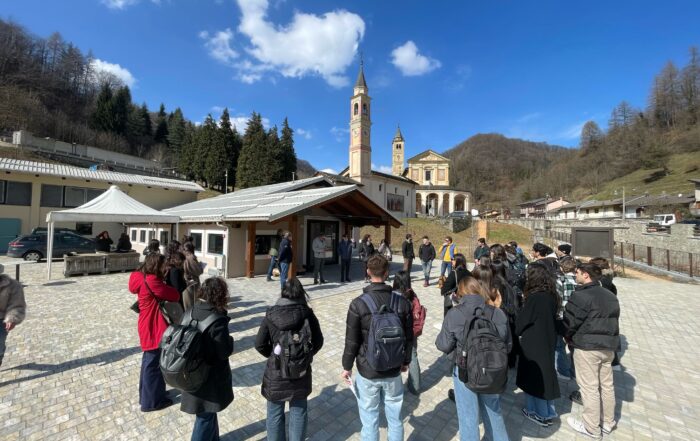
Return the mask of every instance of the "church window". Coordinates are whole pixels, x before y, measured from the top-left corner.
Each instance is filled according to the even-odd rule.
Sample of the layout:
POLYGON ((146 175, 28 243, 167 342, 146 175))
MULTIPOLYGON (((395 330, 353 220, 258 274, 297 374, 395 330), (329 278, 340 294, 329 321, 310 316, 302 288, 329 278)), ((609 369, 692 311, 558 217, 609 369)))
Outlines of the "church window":
POLYGON ((363 114, 364 115, 368 115, 368 109, 367 104, 363 104, 362 108, 363 114))
POLYGON ((401 144, 397 144, 396 148, 399 150, 403 147, 402 146, 401 144))
POLYGON ((406 191, 406 196, 409 196, 409 190, 406 191))
POLYGON ((382 184, 379 184, 379 191, 382 191, 382 184))
POLYGON ((398 189, 399 188, 395 187, 395 193, 398 194, 398 189))
POLYGON ((425 181, 431 181, 431 170, 425 170, 425 181))
POLYGON ((358 115, 359 109, 358 103, 355 103, 354 106, 353 115, 358 115))

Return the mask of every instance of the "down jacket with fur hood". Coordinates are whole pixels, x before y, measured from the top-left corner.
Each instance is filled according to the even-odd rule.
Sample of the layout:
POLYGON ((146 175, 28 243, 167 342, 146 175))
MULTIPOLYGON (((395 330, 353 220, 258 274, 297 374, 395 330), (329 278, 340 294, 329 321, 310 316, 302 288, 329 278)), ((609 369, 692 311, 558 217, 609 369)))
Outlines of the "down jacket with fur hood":
POLYGON ((23 289, 20 283, 4 274, 0 274, 0 319, 5 323, 13 323, 16 325, 20 323, 24 320, 26 313, 26 304, 23 289))

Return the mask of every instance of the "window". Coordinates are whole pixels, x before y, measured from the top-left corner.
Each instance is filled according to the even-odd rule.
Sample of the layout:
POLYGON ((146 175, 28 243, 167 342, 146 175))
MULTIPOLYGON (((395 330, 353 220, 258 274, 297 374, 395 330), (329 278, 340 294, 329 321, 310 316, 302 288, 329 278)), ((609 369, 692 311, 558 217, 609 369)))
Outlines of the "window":
POLYGON ((266 255, 269 253, 273 240, 276 240, 276 234, 271 234, 269 235, 256 235, 255 240, 255 255, 266 255))
POLYGON ((89 236, 93 234, 93 223, 76 223, 76 232, 81 235, 85 235, 89 236))
POLYGON ((151 230, 148 230, 148 240, 149 242, 155 238, 155 231, 151 230))
POLYGON ((42 184, 41 189, 41 198, 40 207, 63 207, 63 187, 61 186, 42 184))
POLYGON ((358 103, 355 103, 354 106, 353 115, 358 115, 359 109, 358 103))
POLYGON ((5 181, 0 181, 0 204, 4 204, 5 202, 5 181))
POLYGON ((146 230, 142 230, 144 229, 140 230, 139 241, 139 242, 144 243, 146 243, 146 230))
POLYGON ((425 181, 429 182, 430 180, 431 182, 431 170, 425 170, 425 181))
POLYGON ((594 209, 594 213, 597 213, 595 214, 599 213, 599 209, 595 208, 597 209, 594 209))
POLYGON ((137 229, 131 229, 131 240, 132 242, 136 242, 137 238, 137 229))
POLYGON ((382 191, 383 186, 381 185, 383 184, 379 184, 379 191, 382 191))
POLYGON ((224 238, 223 234, 217 234, 209 233, 207 236, 208 241, 207 252, 210 254, 223 254, 223 246, 224 238))
POLYGON ((5 181, 5 188, 4 203, 8 205, 31 206, 32 184, 28 183, 11 181, 5 181))
POLYGON ((402 146, 401 144, 397 144, 396 146, 397 150, 401 150, 402 146))
POLYGON ((406 191, 406 196, 409 196, 409 190, 406 191))
POLYGON ((395 187, 395 193, 399 194, 398 193, 398 189, 399 188, 395 187))
POLYGON ((202 251, 202 233, 195 233, 191 232, 190 235, 192 238, 195 247, 195 251, 202 251))
POLYGON ((103 193, 103 190, 78 187, 69 187, 67 185, 64 189, 64 207, 77 207, 84 204, 89 201, 93 199, 103 193))
POLYGON ((365 104, 364 103, 362 107, 363 109, 363 115, 368 115, 368 107, 366 103, 365 104))
POLYGON ((164 230, 163 230, 159 232, 161 233, 160 234, 159 238, 161 245, 166 246, 168 245, 169 241, 169 232, 164 230))

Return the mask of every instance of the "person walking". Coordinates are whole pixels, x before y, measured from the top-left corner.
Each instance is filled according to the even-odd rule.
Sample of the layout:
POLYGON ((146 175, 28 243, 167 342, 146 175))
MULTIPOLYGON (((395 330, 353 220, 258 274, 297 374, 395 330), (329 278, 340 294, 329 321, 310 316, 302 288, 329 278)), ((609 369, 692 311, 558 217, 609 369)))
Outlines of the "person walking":
POLYGON ((267 275, 267 280, 268 282, 272 281, 272 275, 274 268, 278 265, 278 260, 279 248, 281 243, 282 237, 282 231, 280 228, 276 233, 276 234, 271 240, 270 244, 270 248, 268 252, 268 257, 270 261, 268 268, 267 275))
POLYGON ((446 236, 443 243, 438 252, 438 256, 441 260, 441 264, 440 277, 445 277, 445 272, 448 277, 452 269, 452 262, 456 253, 456 247, 452 241, 452 237, 446 236))
POLYGON ((351 282, 349 275, 352 256, 354 245, 348 238, 348 234, 344 234, 341 240, 338 245, 338 254, 340 258, 340 282, 351 282))
MULTIPOLYGON (((286 281, 288 277, 289 267, 293 259, 292 236, 291 232, 287 232, 283 234, 283 238, 280 244, 279 252, 278 257, 280 268, 280 281, 281 289, 283 289, 285 285, 286 281)), ((294 273, 292 276, 295 277, 294 273)))
POLYGON ((457 253, 454 257, 453 263, 454 271, 451 271, 441 288, 441 294, 444 298, 443 313, 443 317, 447 316, 447 312, 453 307, 453 301, 457 292, 460 280, 464 277, 471 275, 470 271, 466 268, 466 258, 462 253, 457 253))
POLYGON ((508 328, 508 322, 505 314, 496 306, 489 305, 487 301, 488 294, 484 292, 481 283, 469 274, 460 278, 457 292, 458 304, 447 313, 435 343, 438 350, 446 354, 454 364, 452 371, 454 390, 453 394, 456 406, 459 426, 459 440, 464 441, 480 441, 479 423, 481 418, 484 422, 485 438, 494 441, 509 441, 501 409, 499 394, 491 394, 477 393, 468 388, 464 382, 460 380, 457 364, 457 358, 462 351, 462 342, 465 328, 472 320, 480 308, 491 319, 509 352, 511 348, 511 335, 508 328))
POLYGON ((130 252, 132 249, 132 244, 129 237, 127 233, 122 233, 118 241, 115 252, 119 253, 123 253, 130 252))
POLYGON ((19 324, 23 321, 26 315, 26 302, 22 285, 16 280, 11 278, 6 274, 4 274, 4 266, 0 264, 0 362, 1 367, 6 349, 6 341, 9 333, 19 324))
POLYGON ((421 379, 421 374, 417 351, 417 339, 422 333, 425 320, 426 311, 415 292, 411 289, 411 273, 405 270, 400 270, 395 274, 393 284, 393 290, 400 293, 411 303, 413 322, 413 331, 412 335, 413 341, 411 360, 408 369, 407 389, 411 394, 418 395, 420 391, 421 379))
POLYGON ((436 255, 435 249, 427 236, 422 237, 422 243, 419 248, 419 258, 421 261, 424 278, 424 282, 423 286, 428 288, 429 284, 430 274, 433 260, 435 259, 436 255))
POLYGON ((475 264, 478 265, 481 258, 490 256, 490 249, 486 243, 486 238, 479 238, 477 241, 477 245, 473 253, 474 257, 475 264))
POLYGON ((393 255, 390 247, 390 243, 385 240, 387 239, 381 239, 377 252, 384 257, 389 261, 393 261, 393 255))
POLYGON ((612 367, 614 353, 619 343, 619 325, 620 307, 616 295, 599 285, 603 273, 596 264, 586 263, 576 266, 576 280, 579 284, 566 305, 563 318, 567 337, 574 349, 573 355, 576 368, 576 377, 580 390, 583 403, 582 420, 572 417, 567 417, 567 422, 575 431, 599 440, 601 432, 607 435, 616 428, 615 413, 615 396, 612 367))
POLYGON ((98 234, 95 240, 95 248, 97 252, 102 252, 109 253, 111 250, 111 245, 113 244, 113 240, 109 236, 109 234, 106 230, 98 234))
POLYGON ((313 311, 308 305, 308 297, 301 283, 295 278, 290 278, 286 283, 276 304, 268 309, 256 336, 255 347, 260 354, 268 359, 262 381, 261 393, 267 401, 267 440, 272 441, 305 441, 308 420, 307 399, 312 390, 312 364, 313 358, 323 346, 324 339, 319 322, 313 311), (300 364, 309 367, 301 374, 288 379, 289 374, 283 370, 290 360, 286 360, 289 345, 285 343, 289 335, 298 337, 304 347, 305 354, 300 364), (285 402, 289 402, 289 437, 285 436, 285 402))
POLYGON ((312 248, 314 255, 314 270, 313 275, 314 279, 313 284, 322 284, 326 283, 326 282, 323 276, 323 270, 325 263, 326 240, 325 235, 319 234, 312 242, 312 248))
POLYGON ((526 405, 521 411, 530 420, 543 427, 547 427, 553 424, 553 419, 558 417, 554 405, 554 400, 560 397, 560 390, 554 364, 555 350, 557 334, 556 319, 560 302, 555 282, 545 265, 530 265, 527 270, 527 277, 524 306, 516 318, 515 332, 520 338, 521 352, 518 362, 516 384, 526 395, 526 405))
POLYGON ((138 320, 138 331, 141 347, 143 351, 139 388, 139 396, 141 411, 146 412, 160 410, 173 404, 172 400, 168 399, 166 395, 165 384, 159 365, 159 361, 161 350, 159 346, 162 336, 168 325, 159 307, 159 301, 177 302, 180 298, 178 291, 164 282, 166 274, 166 257, 158 253, 151 253, 146 258, 141 268, 131 273, 128 287, 130 292, 138 296, 139 315, 138 320))
POLYGON ((367 272, 367 263, 370 257, 372 257, 376 252, 375 248, 371 240, 371 235, 367 234, 363 238, 360 247, 359 252, 359 256, 363 263, 363 268, 365 276, 365 282, 367 283, 371 280, 367 272))
POLYGON ((415 258, 415 254, 414 247, 412 240, 412 234, 408 233, 402 245, 403 269, 404 271, 412 272, 412 263, 415 258))
POLYGON ((362 294, 351 302, 347 313, 345 343, 342 359, 343 370, 341 376, 347 383, 355 388, 362 427, 361 434, 361 441, 379 441, 379 406, 383 404, 388 426, 388 441, 397 441, 405 439, 401 413, 403 398, 403 385, 400 372, 407 372, 411 359, 413 340, 413 325, 411 305, 403 296, 392 292, 392 287, 385 283, 389 273, 389 263, 382 255, 372 255, 367 262, 367 271, 371 281, 370 285, 365 287, 362 294), (403 340, 399 340, 403 347, 397 348, 391 342, 391 357, 378 359, 374 352, 368 349, 371 342, 384 355, 387 345, 386 340, 375 340, 370 328, 375 321, 374 317, 380 308, 391 310, 385 315, 387 320, 393 320, 398 316, 403 340), (392 366, 382 370, 376 370, 373 365, 377 366, 381 360, 380 364, 392 366), (356 363, 358 372, 353 381, 352 370, 356 363), (401 360, 394 358, 400 353, 401 360), (401 350, 397 355, 396 348, 401 350))
POLYGON ((180 411, 196 415, 191 441, 219 441, 219 429, 217 413, 227 408, 234 398, 232 387, 232 378, 229 358, 233 352, 235 342, 229 333, 228 324, 230 320, 227 314, 227 308, 229 300, 229 294, 227 285, 224 279, 219 277, 213 277, 205 280, 199 289, 196 303, 192 306, 191 315, 193 319, 202 322, 212 315, 216 316, 216 320, 202 334, 202 339, 200 345, 204 360, 210 367, 208 376, 200 388, 193 392, 182 392, 180 411))

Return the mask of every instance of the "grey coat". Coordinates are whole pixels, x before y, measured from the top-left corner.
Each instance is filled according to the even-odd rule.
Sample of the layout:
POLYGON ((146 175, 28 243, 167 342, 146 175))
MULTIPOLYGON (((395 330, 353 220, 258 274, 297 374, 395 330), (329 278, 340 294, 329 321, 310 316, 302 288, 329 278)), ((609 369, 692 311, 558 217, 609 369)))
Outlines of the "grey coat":
POLYGON ((494 309, 493 321, 499 333, 505 341, 508 352, 510 352, 512 345, 512 340, 508 324, 508 319, 503 311, 486 304, 483 298, 479 295, 465 295, 460 299, 460 303, 456 306, 449 310, 443 321, 442 328, 436 339, 436 348, 448 355, 453 362, 456 362, 456 357, 460 352, 462 348, 461 341, 463 338, 465 328, 473 319, 476 308, 485 308, 487 315, 490 315, 490 311, 494 309))
POLYGON ((20 283, 4 274, 0 274, 0 321, 7 323, 13 323, 16 325, 20 323, 24 320, 26 312, 26 304, 23 289, 20 283))

